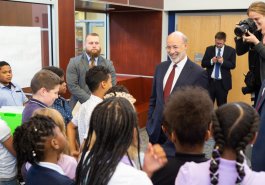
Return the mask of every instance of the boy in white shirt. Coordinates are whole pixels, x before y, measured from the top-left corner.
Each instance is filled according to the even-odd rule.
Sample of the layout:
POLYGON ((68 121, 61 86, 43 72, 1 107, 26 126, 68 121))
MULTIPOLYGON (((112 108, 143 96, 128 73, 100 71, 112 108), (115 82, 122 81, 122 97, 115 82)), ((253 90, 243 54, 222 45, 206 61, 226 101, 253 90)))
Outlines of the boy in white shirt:
POLYGON ((67 125, 67 134, 69 141, 69 145, 71 155, 75 154, 78 149, 76 146, 76 128, 78 128, 79 139, 80 145, 86 137, 86 135, 88 131, 90 120, 91 115, 94 109, 99 103, 103 101, 103 98, 108 89, 112 87, 111 78, 111 74, 109 70, 103 66, 96 66, 87 71, 86 76, 86 83, 88 87, 92 93, 90 97, 86 102, 82 104, 79 110, 74 117, 72 121, 72 122, 67 125))

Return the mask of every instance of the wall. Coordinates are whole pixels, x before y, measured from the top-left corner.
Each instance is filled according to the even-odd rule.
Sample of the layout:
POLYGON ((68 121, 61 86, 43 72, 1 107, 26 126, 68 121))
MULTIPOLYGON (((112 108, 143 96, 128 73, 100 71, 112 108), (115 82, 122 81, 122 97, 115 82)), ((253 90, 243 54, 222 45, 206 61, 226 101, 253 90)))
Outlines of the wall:
POLYGON ((151 94, 152 78, 142 77, 136 77, 138 76, 153 76, 156 65, 161 62, 162 29, 162 12, 154 11, 136 11, 132 12, 113 12, 109 14, 110 24, 110 58, 113 62, 117 73, 137 76, 135 77, 122 79, 118 76, 119 84, 125 85, 133 96, 137 99, 135 106, 138 114, 139 124, 140 128, 146 125, 149 100, 151 94))
POLYGON ((142 75, 152 76, 154 72, 156 65, 161 62, 161 53, 162 27, 162 12, 149 11, 137 12, 116 12, 110 13, 110 57, 113 62, 116 69, 117 73, 127 74, 142 75))
MULTIPOLYGON (((233 29, 234 31, 235 24, 247 16, 243 13, 230 13, 220 15, 215 13, 211 14, 178 14, 177 19, 177 30, 184 32, 188 36, 189 40, 188 56, 194 61, 195 53, 201 53, 203 56, 207 46, 214 45, 214 35, 219 31, 224 31, 227 35, 227 39, 226 44, 235 47, 233 29)), ((241 87, 245 86, 244 81, 244 77, 243 72, 245 75, 248 70, 248 65, 247 54, 242 56, 237 56, 236 61, 236 68, 230 72, 232 72, 232 90, 229 91, 228 102, 241 101, 245 102, 250 103, 250 95, 243 95, 241 91, 241 87)), ((198 64, 200 65, 200 61, 198 64)))
POLYGON ((221 0, 223 1, 217 0, 199 0, 201 1, 195 0, 164 0, 164 10, 167 11, 176 11, 195 10, 228 10, 243 9, 247 9, 250 4, 256 0, 221 0))
POLYGON ((3 26, 12 26, 39 27, 44 28, 41 32, 42 46, 41 44, 42 53, 41 51, 42 57, 42 65, 45 66, 49 64, 49 56, 48 35, 48 7, 47 5, 35 4, 19 2, 5 1, 0 1, 0 25, 3 26), (12 12, 12 14, 9 13, 12 12))
POLYGON ((75 22, 74 18, 75 6, 75 1, 73 0, 58 0, 58 7, 59 37, 59 57, 60 67, 64 69, 65 72, 67 67, 70 58, 75 56, 75 22))

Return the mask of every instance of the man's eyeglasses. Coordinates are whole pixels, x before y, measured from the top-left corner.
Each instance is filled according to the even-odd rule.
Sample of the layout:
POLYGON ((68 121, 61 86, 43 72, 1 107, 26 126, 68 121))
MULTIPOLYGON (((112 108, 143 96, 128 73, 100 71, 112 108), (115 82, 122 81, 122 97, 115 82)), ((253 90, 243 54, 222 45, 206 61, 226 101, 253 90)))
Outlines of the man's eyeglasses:
POLYGON ((166 46, 165 49, 169 51, 172 49, 176 51, 179 47, 180 46, 166 46))

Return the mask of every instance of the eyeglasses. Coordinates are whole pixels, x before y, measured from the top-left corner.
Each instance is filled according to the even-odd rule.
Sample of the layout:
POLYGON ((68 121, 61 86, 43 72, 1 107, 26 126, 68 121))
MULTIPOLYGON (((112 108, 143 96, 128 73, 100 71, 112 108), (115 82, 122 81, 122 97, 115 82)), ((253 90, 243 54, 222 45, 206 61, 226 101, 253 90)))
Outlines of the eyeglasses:
POLYGON ((175 45, 173 46, 166 46, 165 49, 169 51, 172 49, 175 51, 180 47, 175 45))

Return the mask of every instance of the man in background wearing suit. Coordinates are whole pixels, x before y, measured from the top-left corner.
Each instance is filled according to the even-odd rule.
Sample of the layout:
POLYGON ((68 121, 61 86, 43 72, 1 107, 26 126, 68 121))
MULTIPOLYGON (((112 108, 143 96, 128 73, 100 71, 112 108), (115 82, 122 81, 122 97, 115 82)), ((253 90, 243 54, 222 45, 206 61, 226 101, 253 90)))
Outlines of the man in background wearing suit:
POLYGON ((77 102, 78 100, 81 104, 85 102, 90 98, 91 92, 87 86, 85 80, 85 75, 86 73, 91 67, 101 65, 109 69, 111 73, 112 85, 116 85, 116 76, 115 69, 112 62, 100 56, 101 50, 101 48, 99 40, 99 35, 96 33, 91 33, 86 36, 85 47, 85 51, 80 55, 70 59, 70 61, 67 67, 66 74, 66 79, 69 91, 72 94, 70 102, 70 106, 73 108, 77 102))
POLYGON ((227 103, 227 98, 228 92, 232 87, 232 83, 231 74, 230 70, 235 68, 236 64, 236 53, 235 49, 229 46, 225 45, 226 39, 226 33, 222 32, 218 32, 215 36, 215 44, 216 45, 207 47, 201 64, 206 69, 208 73, 209 83, 209 89, 210 95, 213 101, 217 100, 217 105, 220 106, 223 104, 227 103))
POLYGON ((168 156, 174 156, 175 150, 173 143, 170 142, 164 133, 161 126, 163 121, 163 111, 165 102, 171 99, 168 97, 178 88, 185 86, 200 86, 207 89, 208 87, 208 83, 207 74, 205 70, 198 65, 194 63, 188 58, 186 53, 187 49, 187 38, 182 32, 177 31, 170 34, 167 39, 167 44, 166 49, 168 54, 169 60, 163 62, 157 66, 155 72, 153 80, 152 92, 150 100, 148 115, 147 125, 146 129, 149 136, 149 142, 154 143, 164 144, 164 149, 168 156))

